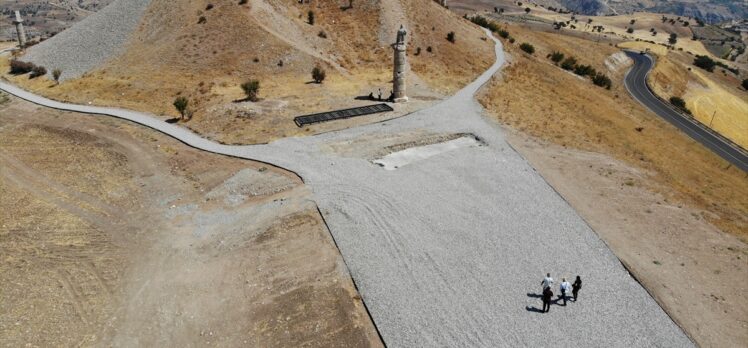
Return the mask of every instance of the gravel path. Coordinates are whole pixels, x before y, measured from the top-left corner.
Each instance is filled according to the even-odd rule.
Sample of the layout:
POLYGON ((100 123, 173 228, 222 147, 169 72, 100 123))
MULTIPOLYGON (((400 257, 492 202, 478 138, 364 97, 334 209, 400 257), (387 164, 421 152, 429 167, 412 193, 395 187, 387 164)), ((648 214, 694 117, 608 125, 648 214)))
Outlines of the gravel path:
POLYGON ((208 141, 179 126, 168 124, 151 116, 119 109, 66 105, 41 98, 0 82, 0 89, 28 100, 52 107, 126 118, 171 135, 190 145, 208 151, 268 162, 296 171, 310 187, 385 343, 391 347, 447 346, 452 347, 580 346, 591 347, 688 347, 694 345, 638 283, 625 270, 615 256, 579 216, 505 140, 501 128, 481 118, 481 108, 472 96, 505 63, 501 45, 496 41, 497 62, 478 79, 451 98, 435 106, 394 120, 306 138, 286 138, 267 145, 229 146, 208 141), (459 148, 388 171, 362 158, 346 157, 319 150, 331 144, 367 136, 416 131, 443 133, 475 133, 486 145, 459 148), (552 307, 549 314, 537 313, 539 284, 546 271, 557 279, 579 275, 585 280, 579 303, 552 307))
POLYGON ((109 5, 68 29, 41 43, 30 48, 27 53, 22 59, 46 67, 50 74, 54 69, 62 69, 61 80, 78 77, 102 64, 109 59, 122 52, 131 34, 137 27, 144 12, 152 0, 117 0, 109 5))

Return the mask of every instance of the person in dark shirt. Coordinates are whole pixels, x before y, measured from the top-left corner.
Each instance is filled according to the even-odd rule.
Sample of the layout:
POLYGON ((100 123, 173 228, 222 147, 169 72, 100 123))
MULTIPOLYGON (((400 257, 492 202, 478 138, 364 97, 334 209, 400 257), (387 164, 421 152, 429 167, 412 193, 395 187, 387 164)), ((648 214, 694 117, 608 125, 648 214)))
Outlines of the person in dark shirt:
POLYGON ((549 312, 552 296, 553 298, 553 293, 550 287, 548 287, 543 290, 542 296, 543 306, 543 312, 549 312))
POLYGON ((582 282, 580 276, 577 276, 575 281, 572 285, 572 292, 575 303, 576 302, 578 297, 578 293, 579 291, 582 287, 582 282))

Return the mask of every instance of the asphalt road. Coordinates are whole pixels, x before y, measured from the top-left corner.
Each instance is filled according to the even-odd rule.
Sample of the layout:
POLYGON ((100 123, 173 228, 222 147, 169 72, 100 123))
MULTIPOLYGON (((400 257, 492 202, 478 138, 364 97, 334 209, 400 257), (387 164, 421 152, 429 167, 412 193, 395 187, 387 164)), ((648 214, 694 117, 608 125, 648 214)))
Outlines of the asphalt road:
POLYGON ((654 66, 654 60, 649 56, 636 52, 626 51, 627 55, 634 60, 634 65, 627 74, 624 81, 629 93, 643 105, 684 132, 692 138, 737 167, 748 172, 748 154, 713 131, 705 126, 684 116, 673 109, 673 107, 659 99, 655 96, 646 84, 647 75, 654 66))

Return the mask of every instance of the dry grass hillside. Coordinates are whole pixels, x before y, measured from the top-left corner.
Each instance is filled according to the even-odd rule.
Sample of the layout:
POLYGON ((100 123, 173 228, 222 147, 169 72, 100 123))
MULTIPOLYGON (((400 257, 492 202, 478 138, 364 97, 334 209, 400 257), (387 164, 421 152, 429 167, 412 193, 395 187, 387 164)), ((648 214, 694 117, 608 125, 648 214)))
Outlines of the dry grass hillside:
POLYGON ((510 31, 517 40, 515 45, 526 41, 535 45, 536 51, 532 57, 520 51, 513 45, 506 45, 512 52, 516 52, 514 60, 506 69, 502 83, 494 85, 481 101, 506 123, 534 136, 550 139, 559 144, 597 152, 611 153, 625 161, 656 172, 660 180, 676 189, 679 198, 694 203, 710 212, 708 219, 723 229, 748 240, 748 202, 744 198, 748 196, 745 174, 738 169, 728 167, 726 162, 652 114, 630 98, 621 80, 627 69, 607 73, 613 79, 613 88, 609 90, 595 86, 587 79, 583 79, 554 65, 546 56, 549 52, 558 51, 576 56, 581 64, 589 64, 601 71, 606 71, 605 60, 621 50, 608 44, 599 44, 563 35, 530 31, 517 26, 512 26, 510 31))
POLYGON ((294 0, 254 0, 240 6, 238 2, 174 1, 155 0, 151 3, 138 30, 133 34, 125 53, 81 78, 67 81, 57 87, 45 81, 28 82, 26 77, 13 79, 18 83, 54 98, 80 103, 115 105, 162 115, 177 115, 172 103, 177 96, 188 97, 195 116, 186 126, 217 140, 230 143, 264 142, 280 137, 318 131, 296 128, 291 119, 296 115, 360 105, 354 98, 381 89, 384 98, 390 93, 392 50, 389 46, 400 23, 409 29, 409 59, 412 69, 409 90, 414 102, 396 110, 403 112, 458 89, 488 67, 494 59, 492 47, 480 29, 429 0, 356 0, 350 9, 348 1, 314 1, 302 4, 294 0), (240 84, 251 79, 260 80, 260 101, 256 103, 235 103, 244 97, 240 84), (327 71, 327 79, 321 84, 311 84, 311 69, 319 65, 327 71), (450 43, 445 37, 450 30, 456 33, 456 43, 450 43), (308 11, 314 12, 314 25, 308 22, 308 11))
MULTIPOLYGON (((746 175, 644 108, 630 97, 622 83, 627 67, 620 58, 620 50, 610 44, 603 44, 558 34, 533 31, 511 24, 507 29, 517 42, 504 45, 510 56, 510 63, 479 98, 482 103, 501 123, 525 137, 551 143, 547 145, 533 145, 546 161, 538 166, 543 175, 565 175, 573 172, 574 177, 550 181, 570 201, 678 323, 700 344, 707 346, 735 346, 746 339, 743 319, 748 307, 731 305, 744 302, 743 286, 732 281, 745 278, 748 229, 748 179, 746 175), (608 91, 553 64, 547 55, 554 51, 576 56, 580 62, 606 72, 614 83, 608 91), (535 45, 535 54, 529 55, 517 47, 525 41, 535 45), (709 227, 698 227, 705 220, 728 234, 709 227), (590 178, 582 182, 575 188, 575 177, 590 178), (594 196, 581 197, 579 192, 593 191, 594 196), (699 289, 688 288, 694 281, 701 284, 699 289), (723 239, 736 240, 725 244, 715 242, 723 239), (629 204, 638 200, 647 201, 644 205, 629 204)), ((527 148, 523 144, 513 143, 516 148, 527 148)))

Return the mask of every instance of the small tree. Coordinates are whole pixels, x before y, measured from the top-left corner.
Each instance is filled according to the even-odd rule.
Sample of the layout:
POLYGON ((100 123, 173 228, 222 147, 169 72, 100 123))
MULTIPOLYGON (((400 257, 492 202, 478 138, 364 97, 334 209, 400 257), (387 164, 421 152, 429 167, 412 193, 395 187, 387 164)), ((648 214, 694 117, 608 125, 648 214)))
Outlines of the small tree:
POLYGON ((62 72, 60 69, 54 69, 52 73, 54 79, 57 84, 59 84, 59 80, 61 76, 62 72))
POLYGON ((310 25, 314 25, 315 21, 315 15, 313 11, 309 10, 307 15, 308 21, 308 22, 310 25))
POLYGON ((258 101, 258 97, 260 86, 260 82, 257 80, 251 80, 242 84, 241 87, 245 94, 247 98, 245 99, 254 102, 258 101))
POLYGON ((563 60, 564 58, 564 54, 560 52, 556 51, 555 51, 550 54, 550 58, 553 62, 557 64, 563 60))
POLYGON ((691 114, 691 111, 686 107, 686 103, 685 102, 682 98, 676 96, 672 96, 674 97, 669 98, 670 103, 677 108, 682 111, 688 114, 691 114))
POLYGON ((674 45, 677 43, 677 34, 673 33, 671 33, 668 40, 669 44, 674 45))
POLYGON ((447 40, 452 43, 455 43, 456 40, 455 33, 456 32, 452 31, 447 34, 447 40))
POLYGON ((686 106, 685 102, 682 98, 674 96, 669 99, 669 100, 672 105, 676 107, 681 109, 685 107, 686 106))
POLYGON ((185 117, 189 102, 187 98, 183 96, 178 96, 173 103, 173 105, 180 114, 180 118, 184 120, 185 117))
POLYGON ((577 61, 576 58, 572 57, 567 57, 561 64, 561 68, 565 70, 573 70, 576 65, 577 61))
POLYGON ((312 71, 312 77, 315 83, 319 84, 323 82, 326 77, 326 73, 325 70, 318 66, 315 66, 312 71))
POLYGON ((519 47, 525 52, 531 55, 535 52, 535 49, 533 45, 528 43, 521 43, 519 47))
POLYGON ((607 90, 611 89, 612 83, 612 81, 605 74, 597 72, 592 78, 592 82, 596 85, 601 87, 605 87, 607 90))

